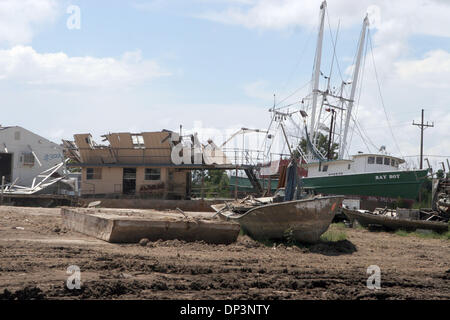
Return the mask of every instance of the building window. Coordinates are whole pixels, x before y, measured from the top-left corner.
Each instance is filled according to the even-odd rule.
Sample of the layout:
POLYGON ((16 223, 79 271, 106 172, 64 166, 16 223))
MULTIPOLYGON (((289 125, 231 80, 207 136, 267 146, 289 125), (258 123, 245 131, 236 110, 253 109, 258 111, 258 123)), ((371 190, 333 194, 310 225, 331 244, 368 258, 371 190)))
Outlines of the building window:
POLYGON ((86 176, 87 180, 101 180, 102 178, 102 169, 100 168, 87 168, 87 174, 86 176))
POLYGON ((159 169, 154 169, 146 168, 145 171, 145 180, 153 180, 153 181, 157 180, 161 180, 161 170, 159 169))
POLYGON ((142 135, 131 135, 133 147, 136 149, 144 149, 145 147, 144 143, 144 139, 142 135))
POLYGON ((23 153, 22 157, 23 161, 23 165, 32 166, 34 166, 35 162, 35 158, 33 154, 31 153, 23 153))
POLYGON ((376 164, 383 164, 383 157, 376 157, 376 164))
POLYGON ((375 162, 375 157, 368 157, 368 164, 374 164, 375 162))
POLYGON ((390 165, 390 158, 384 158, 384 165, 390 165))

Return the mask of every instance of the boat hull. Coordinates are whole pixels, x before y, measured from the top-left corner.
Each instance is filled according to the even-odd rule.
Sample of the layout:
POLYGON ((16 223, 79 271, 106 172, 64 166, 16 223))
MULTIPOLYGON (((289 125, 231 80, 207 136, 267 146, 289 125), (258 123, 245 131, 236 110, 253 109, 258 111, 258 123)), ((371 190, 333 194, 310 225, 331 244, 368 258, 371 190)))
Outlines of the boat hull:
POLYGON ((414 231, 418 229, 432 230, 438 232, 444 232, 448 231, 448 224, 443 222, 424 221, 418 220, 395 219, 393 218, 380 215, 375 215, 371 214, 343 208, 342 210, 345 215, 352 221, 357 220, 362 226, 366 227, 370 225, 381 225, 387 229, 394 230, 401 230, 414 231))
POLYGON ((326 197, 318 197, 311 199, 299 200, 279 203, 264 205, 251 209, 244 214, 238 215, 234 215, 230 212, 219 212, 225 205, 216 205, 212 207, 218 211, 221 218, 233 220, 239 223, 244 232, 256 240, 280 240, 284 238, 288 235, 297 241, 302 242, 314 242, 318 241, 321 235, 327 230, 333 219, 337 210, 342 206, 343 196, 328 196, 326 197))
POLYGON ((418 170, 414 171, 400 171, 358 174, 320 177, 302 178, 303 186, 313 189, 318 193, 327 194, 352 195, 359 196, 370 196, 396 199, 399 198, 414 200, 417 196, 429 170, 418 170))

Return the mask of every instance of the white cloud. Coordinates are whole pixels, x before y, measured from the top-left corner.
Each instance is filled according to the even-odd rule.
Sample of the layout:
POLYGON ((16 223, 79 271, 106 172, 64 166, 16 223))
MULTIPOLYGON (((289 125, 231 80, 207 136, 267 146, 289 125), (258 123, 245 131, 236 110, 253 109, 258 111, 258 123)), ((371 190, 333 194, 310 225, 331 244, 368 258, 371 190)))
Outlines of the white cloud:
POLYGON ((435 50, 427 53, 423 59, 402 60, 395 63, 397 73, 402 80, 417 84, 417 86, 422 87, 441 89, 450 88, 450 53, 443 50, 435 50))
POLYGON ((41 26, 53 22, 56 18, 58 14, 58 5, 56 0, 0 0, 0 43, 5 42, 12 45, 19 44, 25 44, 31 42, 33 36, 41 26))
POLYGON ((14 81, 21 84, 36 85, 59 85, 74 86, 101 87, 119 85, 132 85, 147 81, 157 77, 167 76, 171 74, 165 71, 153 60, 144 60, 141 55, 140 51, 125 53, 121 59, 109 58, 99 58, 87 56, 83 57, 70 57, 64 53, 38 53, 32 47, 26 46, 16 46, 7 50, 0 50, 0 79, 5 80, 14 81))
MULTIPOLYGON (((372 22, 377 28, 381 28, 385 23, 389 24, 396 20, 399 25, 405 25, 411 32, 430 35, 450 36, 450 29, 441 27, 447 23, 450 12, 450 2, 434 0, 362 0, 358 1, 350 0, 335 0, 327 2, 332 22, 339 18, 343 27, 361 23, 365 14, 370 13, 372 22)), ((322 0, 307 1, 291 0, 253 0, 241 2, 229 1, 227 6, 221 10, 203 12, 200 17, 223 23, 243 25, 249 28, 280 29, 295 26, 316 27, 318 23, 319 9, 322 0)))
POLYGON ((254 82, 249 83, 244 86, 244 91, 247 96, 252 98, 259 99, 263 101, 273 101, 273 93, 271 93, 267 82, 263 80, 259 80, 254 82))

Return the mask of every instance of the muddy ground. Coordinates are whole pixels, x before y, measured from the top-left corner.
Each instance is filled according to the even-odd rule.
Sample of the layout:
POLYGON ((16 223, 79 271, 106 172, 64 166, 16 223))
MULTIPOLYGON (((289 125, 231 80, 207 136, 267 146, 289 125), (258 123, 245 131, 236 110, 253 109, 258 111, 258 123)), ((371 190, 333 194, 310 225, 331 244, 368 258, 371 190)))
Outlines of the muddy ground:
POLYGON ((269 247, 242 236, 233 245, 210 245, 203 243, 187 243, 179 241, 160 241, 151 243, 144 247, 137 244, 123 245, 111 244, 66 230, 63 225, 57 209, 0 207, 0 299, 450 299, 450 241, 401 236, 385 232, 372 232, 362 229, 352 229, 333 224, 330 230, 346 234, 346 240, 335 242, 325 242, 302 247, 280 245, 269 247), (367 268, 371 265, 378 265, 381 270, 381 289, 373 291, 366 288, 367 268), (81 290, 68 290, 65 285, 68 276, 67 269, 70 265, 80 266, 81 274, 81 290))

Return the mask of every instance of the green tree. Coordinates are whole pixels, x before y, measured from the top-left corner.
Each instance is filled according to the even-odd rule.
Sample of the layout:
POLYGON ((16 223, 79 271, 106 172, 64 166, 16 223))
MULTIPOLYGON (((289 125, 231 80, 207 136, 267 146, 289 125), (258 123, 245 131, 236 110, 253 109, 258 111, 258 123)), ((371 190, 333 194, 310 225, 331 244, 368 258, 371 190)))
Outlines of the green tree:
POLYGON ((194 170, 192 173, 192 186, 197 196, 201 196, 202 177, 203 175, 203 180, 204 196, 208 198, 215 197, 228 197, 230 193, 229 184, 229 178, 224 170, 208 170, 204 171, 198 170, 194 170))
POLYGON ((230 191, 229 190, 229 178, 224 170, 208 170, 207 175, 205 178, 205 184, 207 188, 207 197, 216 197, 214 196, 222 197, 229 196, 230 191))
MULTIPOLYGON (((67 167, 67 170, 72 173, 76 173, 81 172, 81 167, 67 167)), ((70 158, 67 162, 67 164, 77 164, 77 162, 75 160, 71 159, 70 158)))
MULTIPOLYGON (((321 154, 327 157, 329 140, 328 142, 328 135, 319 132, 317 138, 316 136, 317 141, 316 145, 321 154)), ((336 159, 338 158, 338 154, 337 152, 339 145, 338 143, 332 143, 331 146, 331 159, 336 159)), ((300 143, 300 147, 303 153, 307 153, 307 142, 305 138, 302 138, 300 143)))

